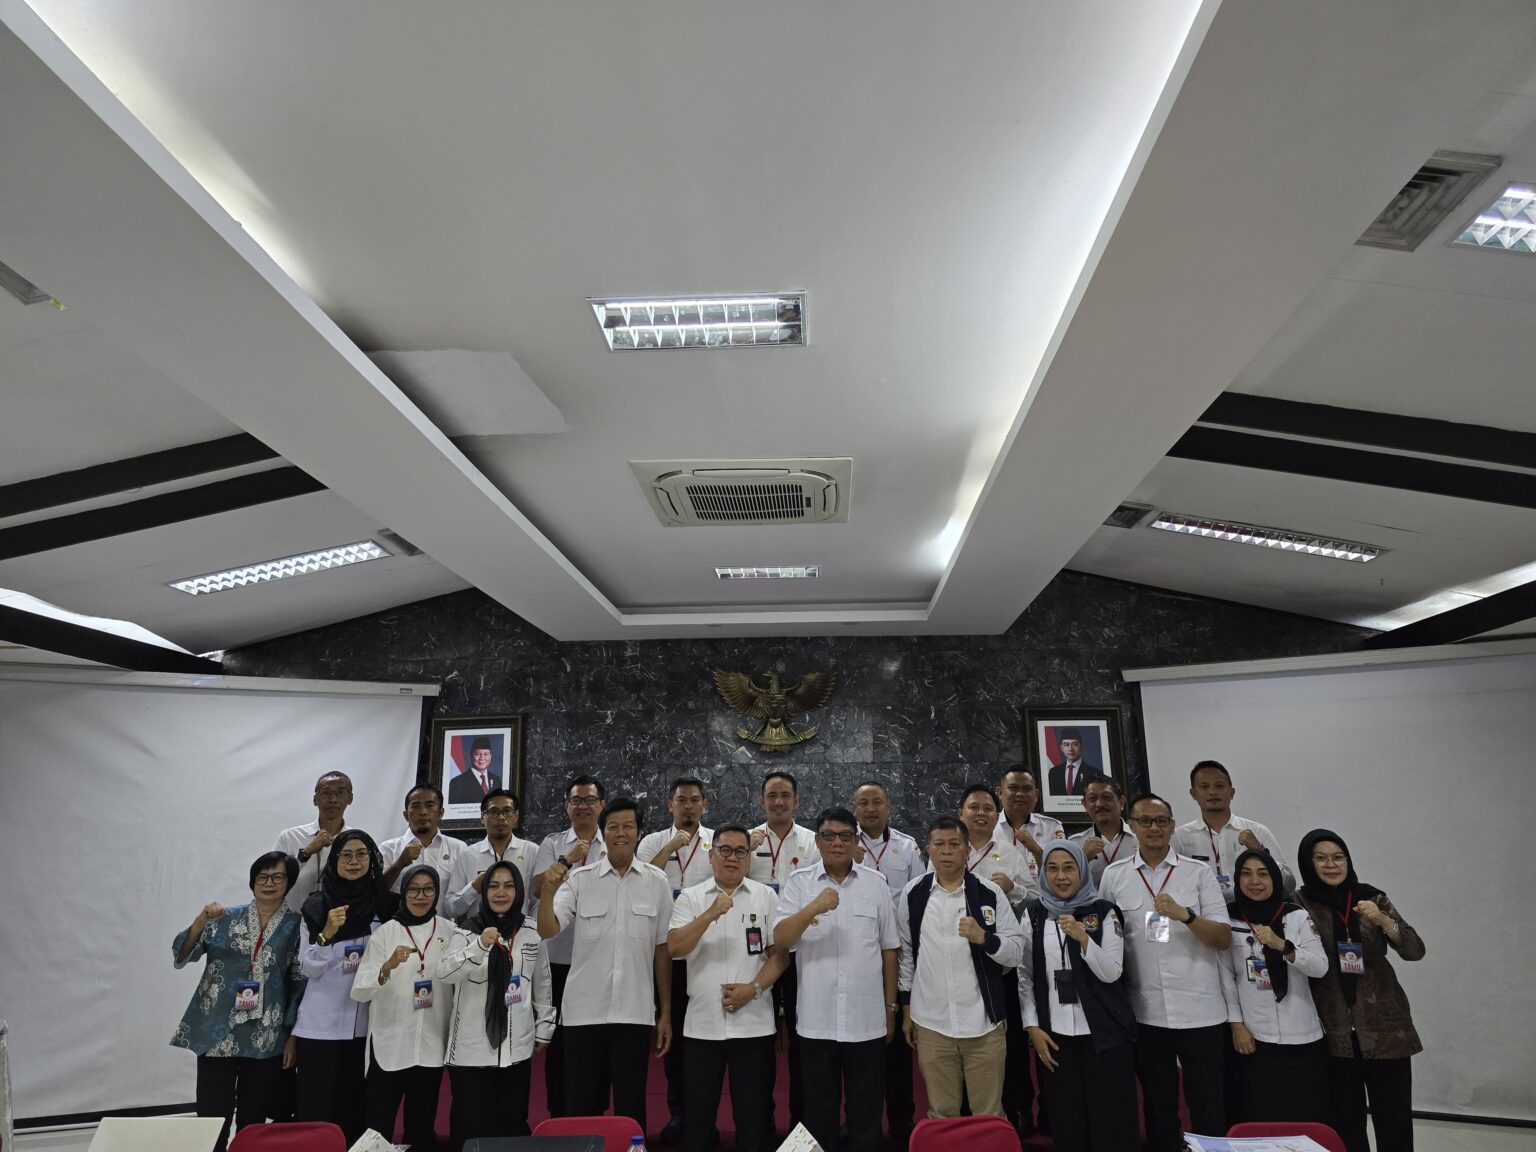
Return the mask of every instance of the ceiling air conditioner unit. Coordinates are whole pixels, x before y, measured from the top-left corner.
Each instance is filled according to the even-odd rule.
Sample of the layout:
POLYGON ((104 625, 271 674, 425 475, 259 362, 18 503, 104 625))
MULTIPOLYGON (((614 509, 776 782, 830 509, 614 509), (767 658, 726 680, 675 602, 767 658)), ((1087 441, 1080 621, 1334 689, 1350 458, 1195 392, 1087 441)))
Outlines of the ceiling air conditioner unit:
POLYGON ((851 458, 731 461, 631 461, 631 467, 660 523, 670 527, 693 526, 772 525, 847 522, 851 484, 851 458))

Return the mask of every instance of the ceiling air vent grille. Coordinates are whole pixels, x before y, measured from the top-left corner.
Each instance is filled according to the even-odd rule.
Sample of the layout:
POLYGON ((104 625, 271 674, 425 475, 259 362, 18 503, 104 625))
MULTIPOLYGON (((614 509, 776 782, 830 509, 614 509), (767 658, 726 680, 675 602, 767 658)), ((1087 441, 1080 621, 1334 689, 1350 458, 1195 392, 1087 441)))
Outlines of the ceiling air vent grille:
POLYGON ((1131 529, 1137 526, 1146 515, 1154 509, 1149 505, 1130 502, 1126 502, 1119 505, 1104 521, 1104 525, 1125 529, 1131 529))
POLYGON ((778 525, 847 522, 852 462, 850 458, 730 461, 631 461, 631 467, 659 521, 666 526, 715 526, 778 525))
POLYGON ((1407 183, 1358 240, 1356 244, 1411 252, 1440 225, 1487 175, 1501 166, 1504 160, 1500 156, 1438 151, 1407 183))

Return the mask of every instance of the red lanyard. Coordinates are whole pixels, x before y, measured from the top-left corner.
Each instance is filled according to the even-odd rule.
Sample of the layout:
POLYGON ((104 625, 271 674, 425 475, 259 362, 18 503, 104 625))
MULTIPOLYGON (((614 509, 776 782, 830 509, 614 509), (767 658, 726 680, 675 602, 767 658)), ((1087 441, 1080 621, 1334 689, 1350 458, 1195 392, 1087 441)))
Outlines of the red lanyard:
POLYGON ((778 848, 773 847, 772 830, 765 828, 765 837, 770 847, 771 867, 771 877, 776 881, 778 876, 777 869, 777 861, 788 835, 780 840, 778 848))
POLYGON ((1221 859, 1216 834, 1212 832, 1208 825, 1205 825, 1211 845, 1213 858, 1218 874, 1221 864, 1221 859))
POLYGON ((1176 865, 1171 866, 1168 873, 1155 893, 1147 879, 1145 870, 1146 866, 1138 867, 1137 873, 1149 893, 1154 899, 1166 889, 1173 873, 1176 869, 1176 865))
POLYGON ((702 830, 694 835, 693 847, 686 863, 682 859, 679 852, 674 852, 674 858, 677 862, 679 867, 679 886, 684 884, 687 870, 696 855, 702 840, 702 830))
POLYGON ((987 853, 994 845, 994 841, 989 841, 983 849, 975 862, 968 865, 967 868, 968 873, 974 872, 975 867, 980 864, 983 859, 985 859, 987 853))
POLYGON ((1106 852, 1106 864, 1114 863, 1117 858, 1120 848, 1124 846, 1125 838, 1125 833, 1123 827, 1121 831, 1115 838, 1115 847, 1113 852, 1106 852))
POLYGON ((432 931, 424 946, 417 946, 410 926, 404 926, 412 945, 419 957, 419 974, 425 972, 425 961, 426 951, 435 936, 435 917, 434 917, 432 931))
MULTIPOLYGON (((1272 927, 1275 922, 1285 912, 1285 906, 1283 902, 1267 924, 1272 927)), ((1255 929, 1253 923, 1243 916, 1245 924, 1247 924, 1250 936, 1255 935, 1255 929)))
POLYGON ((867 853, 874 856, 874 866, 877 871, 881 871, 881 861, 890 844, 890 832, 887 828, 882 846, 879 853, 875 853, 873 847, 861 831, 860 838, 863 842, 867 853))
POLYGON ((1350 922, 1354 911, 1353 890, 1347 892, 1345 905, 1346 911, 1340 914, 1336 909, 1335 914, 1343 924, 1346 940, 1352 940, 1352 933, 1350 927, 1350 922))

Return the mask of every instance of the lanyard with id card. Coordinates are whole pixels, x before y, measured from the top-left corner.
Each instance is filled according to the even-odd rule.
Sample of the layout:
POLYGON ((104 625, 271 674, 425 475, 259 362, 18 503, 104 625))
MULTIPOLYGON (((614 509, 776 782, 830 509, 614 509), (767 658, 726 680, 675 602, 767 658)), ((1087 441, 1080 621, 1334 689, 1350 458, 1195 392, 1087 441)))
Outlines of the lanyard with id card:
POLYGON ((1342 923, 1346 939, 1336 941, 1336 949, 1339 962, 1339 970, 1341 974, 1360 975, 1364 973, 1363 945, 1348 938, 1352 935, 1350 923, 1355 914, 1353 889, 1347 893, 1344 906, 1346 911, 1342 913, 1335 911, 1335 915, 1342 923))
POLYGON ((343 955, 341 971, 345 974, 353 974, 357 971, 366 946, 364 940, 356 940, 343 943, 343 955))
POLYGON ((1272 990, 1271 979, 1266 960, 1261 956, 1249 955, 1246 960, 1247 979, 1259 990, 1265 991, 1272 990))
POLYGON ((504 1004, 509 1007, 522 1003, 524 995, 523 984, 523 978, 516 973, 509 976, 507 987, 504 994, 504 1004))
POLYGON ((1067 937, 1058 924, 1057 931, 1061 956, 1061 967, 1054 971, 1053 980, 1058 1002, 1062 1005, 1072 1005, 1078 1003, 1078 995, 1075 983, 1076 972, 1072 969, 1067 953, 1067 937))
POLYGON ((247 979, 235 981, 233 987, 235 995, 234 1010, 238 1012, 259 1012, 261 1000, 261 981, 253 978, 257 959, 265 941, 265 924, 259 928, 248 966, 247 979))
POLYGON ((762 925, 757 925, 757 914, 752 912, 749 916, 749 922, 745 928, 745 939, 748 956, 762 955, 765 949, 762 925))
MULTIPOLYGON (((1151 908, 1145 912, 1144 937, 1148 942, 1159 943, 1168 943, 1171 937, 1170 919, 1151 908)), ((1144 865, 1137 869, 1137 873, 1149 893, 1154 899, 1163 893, 1176 869, 1176 865, 1170 867, 1161 884, 1155 892, 1146 878, 1144 865)))

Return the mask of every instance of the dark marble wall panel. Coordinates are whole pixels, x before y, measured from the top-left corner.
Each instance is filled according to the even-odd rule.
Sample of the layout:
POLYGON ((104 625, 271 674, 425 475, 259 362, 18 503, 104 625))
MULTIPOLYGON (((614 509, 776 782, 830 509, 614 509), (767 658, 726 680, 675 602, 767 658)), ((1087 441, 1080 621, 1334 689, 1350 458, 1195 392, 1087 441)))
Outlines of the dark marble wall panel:
POLYGON ((1137 691, 1119 678, 1125 667, 1288 656, 1350 649, 1370 633, 1340 625, 1063 571, 1003 636, 733 639, 560 644, 477 592, 458 593, 231 652, 225 665, 233 674, 433 682, 443 685, 434 715, 527 714, 526 833, 541 836, 557 821, 562 781, 584 771, 641 797, 659 820, 667 781, 680 774, 697 774, 711 786, 713 822, 755 817, 758 782, 769 766, 782 766, 802 779, 802 811, 847 800, 855 783, 871 775, 888 783, 899 824, 914 829, 957 806, 960 789, 973 780, 997 781, 1004 767, 1023 758, 1023 705, 1119 705, 1123 711, 1128 772, 1134 788, 1146 782, 1147 769, 1137 691), (736 738, 737 718, 715 696, 710 673, 716 666, 761 676, 772 668, 787 677, 835 666, 841 680, 827 707, 808 721, 819 728, 815 739, 786 753, 764 753, 736 738))

